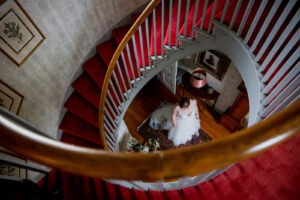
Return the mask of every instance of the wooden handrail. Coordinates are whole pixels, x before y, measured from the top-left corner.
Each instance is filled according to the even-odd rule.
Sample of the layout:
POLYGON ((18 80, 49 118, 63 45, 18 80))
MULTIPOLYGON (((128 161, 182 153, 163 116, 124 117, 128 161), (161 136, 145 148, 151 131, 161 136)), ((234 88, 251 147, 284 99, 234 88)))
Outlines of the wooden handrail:
POLYGON ((217 141, 155 153, 136 153, 112 152, 88 148, 78 147, 53 140, 42 136, 20 126, 12 120, 4 117, 0 115, 0 144, 6 148, 16 153, 29 159, 48 166, 69 172, 86 176, 104 178, 131 180, 142 180, 147 181, 168 180, 185 176, 193 176, 197 174, 225 166, 253 156, 268 149, 273 146, 300 132, 300 99, 299 99, 287 108, 271 117, 251 127, 238 132, 223 139, 217 141))
POLYGON ((139 27, 150 14, 153 10, 160 2, 160 0, 152 0, 146 8, 131 27, 130 29, 124 37, 113 56, 110 63, 105 76, 101 92, 101 95, 99 105, 99 123, 101 138, 103 143, 104 149, 108 149, 106 142, 105 134, 104 129, 104 107, 107 91, 112 73, 115 67, 117 61, 126 45, 132 37, 133 35, 139 27))

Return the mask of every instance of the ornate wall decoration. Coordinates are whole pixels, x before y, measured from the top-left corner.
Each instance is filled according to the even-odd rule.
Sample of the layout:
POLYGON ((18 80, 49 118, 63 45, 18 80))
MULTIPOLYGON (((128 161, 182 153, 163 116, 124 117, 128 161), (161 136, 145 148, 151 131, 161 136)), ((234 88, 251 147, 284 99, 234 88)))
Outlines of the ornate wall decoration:
POLYGON ((17 1, 18 0, 0 0, 0 48, 2 52, 10 58, 13 62, 19 66, 21 66, 25 61, 43 41, 45 38, 44 36, 25 11, 17 1))

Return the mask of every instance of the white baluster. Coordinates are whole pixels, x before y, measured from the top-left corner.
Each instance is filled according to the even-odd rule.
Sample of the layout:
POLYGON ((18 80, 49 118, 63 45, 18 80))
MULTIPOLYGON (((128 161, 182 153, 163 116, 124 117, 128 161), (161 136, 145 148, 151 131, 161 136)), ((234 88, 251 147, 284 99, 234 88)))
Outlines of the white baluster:
POLYGON ((196 4, 194 12, 193 21, 192 30, 191 35, 192 39, 194 37, 194 33, 195 31, 193 29, 195 26, 197 16, 199 4, 199 0, 196 0, 196 4))
POLYGON ((238 2, 235 8, 235 10, 230 23, 229 27, 230 31, 232 29, 236 19, 238 12, 239 12, 242 1, 243 0, 238 0, 238 2))
MULTIPOLYGON (((141 76, 139 62, 137 54, 137 52, 136 43, 135 37, 134 33, 132 39, 133 43, 134 55, 136 63, 137 71, 138 69, 138 75, 140 79, 141 76)), ((143 58, 143 53, 142 56, 143 58)))
POLYGON ((218 0, 215 0, 212 13, 210 18, 208 30, 207 29, 208 33, 210 33, 211 25, 212 27, 212 22, 214 18, 215 12, 217 6, 218 0))
MULTIPOLYGON (((128 69, 125 59, 124 54, 125 53, 121 52, 121 56, 123 64, 124 64, 125 70, 126 75, 128 83, 129 83, 130 88, 132 88, 130 79, 128 71, 128 69)), ((119 68, 121 67, 119 66, 118 66, 119 68)), ((121 74, 123 74, 122 72, 121 74)))
POLYGON ((258 10, 253 21, 252 22, 250 27, 244 40, 244 43, 247 44, 256 26, 258 22, 261 17, 262 14, 267 3, 267 0, 263 0, 265 1, 262 1, 258 10))
POLYGON ((246 21, 248 18, 250 12, 252 8, 254 1, 255 0, 250 0, 248 3, 247 7, 242 20, 237 32, 237 35, 240 36, 243 29, 246 21))
POLYGON ((153 28, 154 36, 154 48, 155 56, 157 56, 157 45, 156 30, 156 10, 154 7, 153 12, 153 22, 154 30, 153 28))
POLYGON ((173 0, 170 0, 169 9, 169 38, 168 45, 170 48, 171 44, 171 32, 172 26, 171 28, 172 22, 172 12, 173 4, 173 0))
POLYGON ((250 49, 251 53, 252 52, 254 51, 261 40, 262 37, 266 30, 268 26, 275 14, 277 10, 278 9, 281 2, 281 1, 278 0, 273 4, 272 8, 268 14, 268 15, 263 24, 252 45, 250 49))
MULTIPOLYGON (((299 41, 300 37, 300 29, 298 29, 298 30, 293 36, 286 46, 284 48, 279 55, 275 60, 270 68, 263 78, 262 81, 265 82, 269 79, 272 74, 277 68, 280 64, 286 57, 295 44, 299 41)), ((268 64, 267 60, 271 60, 268 55, 266 61, 263 62, 262 67, 265 68, 268 64)))
POLYGON ((205 19, 206 12, 207 8, 208 0, 205 0, 205 2, 202 15, 201 21, 200 30, 203 30, 203 26, 205 19))
POLYGON ((225 17, 227 13, 228 8, 230 0, 226 0, 226 1, 223 11, 220 23, 222 24, 224 21, 225 17))
MULTIPOLYGON (((268 35, 268 36, 260 50, 255 59, 257 62, 259 61, 273 39, 278 32, 281 26, 292 9, 296 1, 289 1, 288 5, 285 7, 282 13, 272 29, 272 30, 268 35)), ((298 10, 296 14, 293 18, 289 23, 289 24, 285 29, 283 33, 281 34, 280 38, 284 38, 284 40, 282 42, 286 39, 286 37, 290 32, 296 25, 299 21, 300 15, 300 11, 298 10)), ((281 44, 281 39, 278 39, 278 40, 275 47, 280 47, 282 43, 281 44)))
POLYGON ((188 17, 190 4, 190 0, 187 1, 187 2, 185 14, 184 30, 184 36, 186 36, 187 27, 188 23, 188 17))
MULTIPOLYGON (((181 5, 181 0, 178 0, 178 4, 177 15, 176 30, 176 36, 175 34, 176 43, 175 45, 177 48, 178 44, 178 39, 177 38, 179 30, 180 19, 181 5)), ((170 29, 169 31, 171 31, 170 29)))

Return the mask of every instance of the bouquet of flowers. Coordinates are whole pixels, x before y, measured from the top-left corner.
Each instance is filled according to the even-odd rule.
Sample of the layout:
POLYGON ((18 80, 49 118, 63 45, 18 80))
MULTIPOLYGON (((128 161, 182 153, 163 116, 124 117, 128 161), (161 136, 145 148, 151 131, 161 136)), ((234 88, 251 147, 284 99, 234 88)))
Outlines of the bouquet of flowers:
POLYGON ((130 138, 128 145, 128 150, 131 152, 146 152, 144 153, 153 152, 157 152, 159 147, 159 142, 155 139, 148 139, 148 142, 144 142, 142 143, 133 137, 130 138))

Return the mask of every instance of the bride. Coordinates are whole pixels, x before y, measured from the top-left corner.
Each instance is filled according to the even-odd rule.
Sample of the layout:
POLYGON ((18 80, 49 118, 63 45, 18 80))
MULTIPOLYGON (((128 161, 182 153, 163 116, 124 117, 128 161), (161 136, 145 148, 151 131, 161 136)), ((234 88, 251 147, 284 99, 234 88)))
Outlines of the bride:
POLYGON ((180 102, 174 105, 169 103, 158 109, 152 114, 149 125, 154 129, 159 129, 168 130, 168 139, 172 141, 176 147, 181 144, 185 144, 187 141, 191 140, 193 135, 199 135, 200 121, 197 103, 196 99, 188 99, 187 97, 183 97, 180 102))

